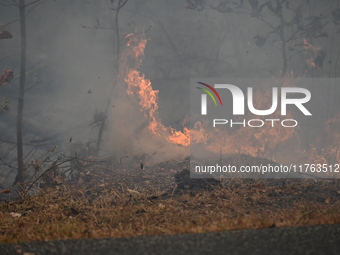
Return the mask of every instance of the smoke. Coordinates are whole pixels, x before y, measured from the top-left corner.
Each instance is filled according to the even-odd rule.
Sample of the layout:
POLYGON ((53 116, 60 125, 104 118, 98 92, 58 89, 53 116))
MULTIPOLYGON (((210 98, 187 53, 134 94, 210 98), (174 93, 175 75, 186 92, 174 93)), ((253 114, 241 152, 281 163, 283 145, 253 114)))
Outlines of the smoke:
POLYGON ((160 135, 154 135, 148 127, 150 121, 149 117, 145 116, 140 110, 137 98, 132 98, 127 95, 126 96, 114 97, 113 100, 115 107, 111 109, 110 108, 108 126, 109 127, 108 134, 109 138, 106 147, 109 152, 119 158, 120 157, 127 156, 130 158, 123 161, 132 164, 139 163, 140 160, 144 160, 143 163, 147 166, 160 162, 176 158, 177 159, 182 159, 189 155, 188 147, 169 143, 166 138, 160 135))
POLYGON ((125 38, 126 45, 120 57, 119 73, 116 78, 116 82, 114 92, 110 101, 109 110, 108 138, 107 149, 114 155, 132 158, 129 162, 135 164, 142 160, 143 164, 150 165, 163 161, 175 158, 182 159, 188 155, 188 150, 182 140, 178 139, 178 135, 185 135, 169 127, 165 127, 159 116, 158 110, 159 106, 158 97, 158 91, 153 89, 150 80, 146 79, 139 71, 144 56, 144 52, 147 41, 145 38, 145 33, 136 33, 134 34, 128 34, 125 38))
MULTIPOLYGON (((127 65, 120 78, 114 81, 115 48, 114 11, 110 8, 111 1, 58 0, 45 2, 33 10, 27 17, 28 54, 27 59, 27 90, 25 95, 24 124, 24 142, 36 146, 45 151, 57 144, 61 152, 66 153, 71 144, 80 141, 84 143, 95 140, 98 134, 98 127, 92 125, 95 113, 105 111, 108 100, 108 123, 103 136, 104 142, 102 155, 112 155, 117 158, 128 155, 130 160, 139 155, 145 155, 151 163, 174 158, 183 158, 189 154, 188 147, 175 144, 168 139, 176 133, 169 126, 176 127, 178 132, 182 127, 178 124, 189 110, 189 80, 193 77, 265 77, 280 76, 282 68, 281 46, 280 39, 271 28, 256 17, 241 12, 225 13, 212 9, 198 11, 185 8, 185 1, 161 1, 155 0, 129 1, 120 12, 119 23, 121 38, 120 43, 124 44, 124 36, 133 32, 149 28, 147 35, 148 41, 143 62, 137 69, 151 81, 153 90, 158 90, 158 113, 155 117, 160 124, 157 136, 150 130, 149 125, 153 120, 141 110, 139 94, 130 95, 126 93, 128 89, 124 74, 131 68, 136 68, 136 62, 127 65), (261 48, 256 45, 255 35, 269 37, 261 48)), ((310 15, 317 17, 322 13, 325 20, 330 19, 321 34, 307 42, 325 51, 322 69, 312 69, 306 65, 306 59, 318 60, 317 53, 303 49, 303 39, 295 41, 287 45, 288 63, 295 76, 326 77, 335 77, 339 74, 338 59, 338 51, 339 39, 336 35, 337 28, 332 21, 331 8, 337 9, 337 1, 331 1, 326 5, 318 1, 301 1, 292 2, 286 18, 290 22, 294 18, 289 16, 302 5, 303 17, 310 15)), ((14 22, 5 28, 13 35, 12 39, 0 40, 0 73, 6 68, 13 68, 15 76, 11 83, 0 87, 0 95, 10 99, 10 112, 0 110, 0 138, 9 142, 0 146, 1 158, 6 161, 15 161, 15 135, 17 88, 19 82, 20 54, 20 28, 18 22, 14 22)), ((18 10, 13 7, 0 6, 0 23, 5 24, 18 19, 18 10)), ((279 27, 276 15, 263 17, 275 28, 279 27)), ((305 123, 308 128, 308 134, 313 138, 323 126, 317 128, 305 123)), ((2 0, 2 3, 12 4, 12 0, 2 0)), ((26 146, 26 156, 33 146, 26 146)), ((305 25, 311 22, 306 19, 302 19, 305 25)), ((338 91, 329 92, 336 97, 338 91)), ((320 111, 317 104, 313 112, 320 111)), ((250 8, 249 3, 245 2, 245 7, 250 8)))

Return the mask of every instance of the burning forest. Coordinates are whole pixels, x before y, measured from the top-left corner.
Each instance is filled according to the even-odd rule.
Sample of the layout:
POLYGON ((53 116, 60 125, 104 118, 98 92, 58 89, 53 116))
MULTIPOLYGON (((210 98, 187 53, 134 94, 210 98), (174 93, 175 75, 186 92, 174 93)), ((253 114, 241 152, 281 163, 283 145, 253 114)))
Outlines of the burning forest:
POLYGON ((82 3, 78 1, 5 0, 0 5, 0 45, 2 73, 0 79, 0 243, 15 243, 43 240, 124 237, 220 231, 235 229, 268 228, 340 223, 340 97, 339 60, 340 6, 338 2, 272 0, 268 1, 184 0, 177 3, 151 0, 143 1, 125 0, 82 3))

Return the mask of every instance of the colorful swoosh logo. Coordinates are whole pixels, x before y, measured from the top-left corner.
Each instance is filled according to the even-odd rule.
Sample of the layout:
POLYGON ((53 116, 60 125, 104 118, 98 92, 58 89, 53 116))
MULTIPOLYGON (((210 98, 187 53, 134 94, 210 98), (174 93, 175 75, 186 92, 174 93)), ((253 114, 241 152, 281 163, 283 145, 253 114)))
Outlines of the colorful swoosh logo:
POLYGON ((212 93, 208 90, 209 88, 213 93, 215 94, 218 99, 221 106, 222 106, 222 101, 220 96, 216 90, 211 86, 205 83, 199 82, 195 82, 202 85, 206 87, 207 87, 208 89, 202 88, 200 87, 196 87, 201 90, 202 90, 208 94, 211 98, 216 106, 217 104, 217 103, 216 99, 212 93))

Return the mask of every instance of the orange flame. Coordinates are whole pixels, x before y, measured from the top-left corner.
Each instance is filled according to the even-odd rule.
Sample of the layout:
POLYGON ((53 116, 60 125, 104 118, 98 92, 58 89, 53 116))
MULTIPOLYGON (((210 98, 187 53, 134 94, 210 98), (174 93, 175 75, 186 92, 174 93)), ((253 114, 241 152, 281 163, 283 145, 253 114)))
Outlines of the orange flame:
POLYGON ((303 41, 304 45, 304 49, 306 50, 310 50, 317 51, 321 49, 320 47, 314 46, 305 39, 303 41))
POLYGON ((190 144, 190 129, 184 128, 184 132, 178 131, 171 127, 165 127, 161 122, 158 116, 158 90, 153 90, 150 80, 147 79, 137 70, 141 63, 144 55, 144 51, 147 41, 144 37, 144 34, 130 34, 125 37, 127 49, 122 56, 124 62, 128 61, 128 58, 132 56, 137 62, 136 67, 128 70, 125 80, 128 86, 127 93, 131 96, 138 96, 139 100, 140 109, 149 120, 148 128, 152 134, 164 137, 168 141, 172 143, 187 146, 190 144))
MULTIPOLYGON (((320 55, 321 49, 321 47, 314 46, 305 39, 303 41, 304 45, 305 46, 303 46, 305 50, 311 50, 313 54, 318 55, 316 56, 320 55)), ((306 64, 311 67, 314 68, 320 68, 315 62, 314 58, 310 58, 306 60, 306 64)))
MULTIPOLYGON (((231 131, 228 133, 224 132, 223 134, 218 131, 212 131, 208 139, 208 149, 217 153, 221 151, 229 153, 240 153, 250 155, 254 157, 263 156, 271 157, 270 152, 274 150, 278 145, 282 144, 296 136, 296 129, 285 128, 277 124, 274 129, 269 125, 264 125, 261 129, 253 128, 247 126, 233 132, 231 131), (224 136, 224 140, 219 139, 224 136)), ((257 91, 254 95, 254 101, 257 109, 268 109, 271 103, 271 99, 270 90, 268 89, 263 92, 257 91)), ((278 109, 277 111, 273 113, 272 119, 280 119, 280 114, 278 109)), ((291 113, 287 112, 287 118, 293 118, 291 113)), ((283 83, 286 85, 287 81, 283 83)), ((262 119, 257 117, 255 118, 262 119)))
MULTIPOLYGON (((277 128, 265 127, 260 130, 248 127, 229 133, 220 134, 219 131, 211 130, 205 126, 208 123, 196 122, 192 131, 185 127, 183 131, 178 131, 171 127, 167 127, 163 125, 158 116, 158 95, 159 91, 153 89, 150 80, 146 79, 138 70, 144 55, 144 51, 147 41, 143 34, 128 34, 125 38, 127 48, 122 55, 123 66, 132 57, 136 63, 135 67, 126 71, 125 76, 125 81, 128 85, 127 92, 130 97, 139 97, 139 103, 140 109, 148 120, 148 129, 152 134, 165 138, 168 142, 185 146, 190 145, 190 137, 192 143, 203 143, 207 145, 207 149, 214 152, 220 152, 220 150, 230 153, 243 153, 258 157, 259 153, 264 154, 271 150, 281 143, 288 140, 293 137, 294 133, 293 129, 277 128), (219 137, 224 137, 223 141, 219 137), (237 141, 238 146, 234 142, 237 141)), ((270 106, 271 101, 270 90, 266 90, 264 93, 256 92, 254 96, 257 108, 264 108, 270 106)), ((274 113, 273 118, 278 117, 279 113, 274 113)), ((284 81, 284 86, 290 86, 288 83, 284 81)))
MULTIPOLYGON (((204 144, 207 150, 217 153, 241 153, 250 155, 256 157, 273 157, 272 151, 277 149, 279 145, 284 145, 287 141, 298 140, 297 128, 285 128, 279 125, 272 128, 270 125, 264 126, 260 129, 248 127, 244 127, 237 129, 220 131, 209 128, 208 122, 197 121, 192 129, 185 128, 181 131, 163 125, 158 115, 158 95, 159 91, 152 88, 151 81, 138 71, 144 56, 144 52, 147 40, 142 32, 141 34, 130 34, 125 37, 126 44, 126 48, 121 55, 121 72, 127 85, 126 93, 131 97, 138 98, 139 109, 147 120, 147 129, 153 135, 161 137, 170 143, 186 146, 190 145, 190 142, 194 144, 204 144), (128 68, 131 64, 131 60, 134 64, 134 68, 128 68)), ((325 123, 325 132, 335 136, 338 143, 334 147, 329 146, 322 149, 313 148, 308 151, 302 151, 298 149, 297 153, 307 159, 309 158, 321 163, 329 161, 328 158, 331 157, 339 161, 340 157, 339 151, 336 147, 340 144, 340 129, 335 131, 332 127, 337 126, 340 121, 340 115, 325 123)), ((271 89, 264 89, 262 90, 257 90, 254 95, 254 106, 258 109, 268 109, 271 105, 271 89)), ((283 78, 282 83, 285 87, 292 86, 290 78, 290 74, 283 78)), ((321 50, 304 40, 305 49, 312 50, 321 50)), ((280 114, 277 110, 272 117, 274 119, 280 119, 280 114)), ((287 119, 293 119, 293 114, 288 112, 287 119)))

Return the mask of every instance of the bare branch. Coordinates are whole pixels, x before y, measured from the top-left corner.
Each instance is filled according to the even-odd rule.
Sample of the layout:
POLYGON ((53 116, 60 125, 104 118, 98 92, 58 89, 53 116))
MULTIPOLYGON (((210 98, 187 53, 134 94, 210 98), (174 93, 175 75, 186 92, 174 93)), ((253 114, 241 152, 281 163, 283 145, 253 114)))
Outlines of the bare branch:
POLYGON ((127 0, 126 0, 122 1, 124 0, 119 0, 118 4, 116 8, 112 8, 112 10, 117 10, 118 11, 125 6, 125 4, 129 1, 127 0))
POLYGON ((96 29, 111 30, 115 30, 115 28, 106 27, 100 26, 102 25, 97 25, 92 27, 83 25, 82 23, 81 26, 81 27, 85 29, 96 29))
POLYGON ((59 160, 59 158, 51 164, 51 166, 39 176, 32 182, 30 186, 29 186, 31 179, 28 183, 25 188, 26 191, 28 191, 33 187, 35 183, 48 173, 65 163, 70 162, 78 158, 68 158, 68 157, 62 161, 58 163, 57 163, 59 160))
MULTIPOLYGON (((29 10, 27 11, 25 16, 27 17, 29 14, 30 13, 38 6, 43 3, 47 1, 48 0, 41 0, 37 1, 34 2, 40 2, 38 3, 29 10)), ((1 26, 1 29, 3 29, 11 24, 15 23, 16 22, 20 21, 20 19, 15 19, 17 20, 14 20, 6 24, 1 26)), ((27 4, 29 5, 25 5, 28 6, 32 4, 27 4)), ((13 5, 11 6, 15 6, 17 5, 13 5)), ((16 2, 14 0, 12 1, 16 2)), ((2 5, 1 3, 0 5, 2 5)))
POLYGON ((36 3, 40 4, 47 1, 48 0, 36 0, 32 2, 25 5, 25 7, 27 7, 36 3))
POLYGON ((260 16, 256 16, 256 18, 257 18, 263 22, 265 23, 272 28, 272 29, 277 31, 277 28, 276 28, 267 21, 261 17, 260 16))
POLYGON ((16 7, 16 5, 14 4, 6 4, 0 3, 0 6, 11 7, 16 7))
POLYGON ((6 24, 1 26, 1 30, 2 29, 8 26, 13 23, 17 22, 21 19, 18 19, 14 20, 6 24))
MULTIPOLYGON (((26 16, 30 14, 29 13, 33 11, 36 7, 42 4, 48 0, 39 0, 41 1, 37 1, 35 2, 39 2, 29 10, 27 11, 26 16)), ((31 5, 30 3, 29 5, 31 5)), ((27 4, 26 6, 28 6, 27 4)))
POLYGON ((25 92, 35 87, 41 83, 39 82, 38 82, 33 85, 25 89, 25 92))

